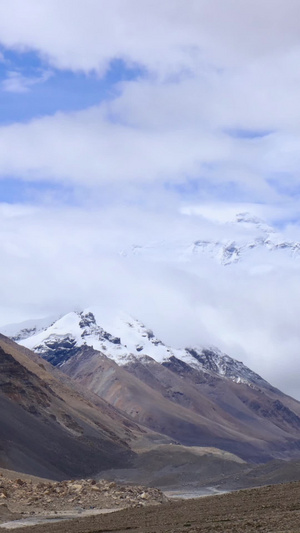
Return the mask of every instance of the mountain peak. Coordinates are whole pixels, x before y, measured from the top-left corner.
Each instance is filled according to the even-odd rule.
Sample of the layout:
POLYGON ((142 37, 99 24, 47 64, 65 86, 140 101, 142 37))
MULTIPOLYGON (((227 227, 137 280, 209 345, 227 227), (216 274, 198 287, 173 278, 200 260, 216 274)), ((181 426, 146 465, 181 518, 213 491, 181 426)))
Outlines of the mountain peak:
POLYGON ((161 364, 166 364, 172 358, 182 361, 194 369, 207 372, 240 383, 250 384, 256 387, 263 379, 241 363, 233 359, 216 348, 175 348, 166 345, 155 336, 154 332, 137 319, 123 313, 118 316, 110 327, 105 329, 97 323, 96 314, 93 310, 89 309, 79 312, 71 312, 55 321, 42 329, 33 326, 17 332, 13 338, 20 344, 34 351, 55 366, 63 366, 65 362, 77 355, 84 346, 91 347, 122 366, 134 360, 146 363, 152 361, 161 364))
POLYGON ((240 225, 244 225, 244 227, 247 227, 268 233, 276 233, 275 229, 266 223, 266 221, 248 212, 241 212, 237 214, 236 214, 234 222, 240 225))

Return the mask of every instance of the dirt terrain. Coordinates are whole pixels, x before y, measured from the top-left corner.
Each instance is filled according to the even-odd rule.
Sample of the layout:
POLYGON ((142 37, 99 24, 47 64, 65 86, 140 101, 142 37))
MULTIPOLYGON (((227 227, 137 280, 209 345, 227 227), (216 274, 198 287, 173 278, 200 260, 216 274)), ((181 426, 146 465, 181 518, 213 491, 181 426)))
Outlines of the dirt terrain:
MULTIPOLYGON (((29 530, 35 533, 90 533, 94 532, 103 533, 113 532, 120 533, 179 533, 183 532, 196 533, 250 533, 254 532, 283 533, 295 533, 300 532, 300 482, 240 491, 232 493, 186 501, 170 502, 157 506, 125 509, 111 514, 90 517, 44 525, 33 526, 29 530)), ((28 533, 29 528, 19 528, 18 533, 28 533)))
POLYGON ((236 490, 296 481, 300 480, 300 461, 290 461, 278 460, 258 465, 245 462, 235 455, 213 448, 186 447, 179 445, 158 445, 137 454, 130 469, 114 469, 103 472, 103 476, 109 480, 124 483, 146 485, 152 487, 157 487, 166 492, 189 493, 194 492, 195 496, 204 492, 209 493, 211 489, 220 492, 236 490))

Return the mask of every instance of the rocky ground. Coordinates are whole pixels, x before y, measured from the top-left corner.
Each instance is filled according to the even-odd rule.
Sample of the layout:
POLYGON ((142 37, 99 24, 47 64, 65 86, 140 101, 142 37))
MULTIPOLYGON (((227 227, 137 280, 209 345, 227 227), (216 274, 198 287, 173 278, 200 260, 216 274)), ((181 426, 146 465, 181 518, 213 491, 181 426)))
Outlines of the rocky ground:
POLYGON ((0 471, 0 529, 9 521, 30 517, 30 527, 18 527, 18 533, 28 533, 29 530, 38 533, 181 533, 185 532, 192 533, 300 533, 300 482, 264 486, 260 488, 243 490, 225 494, 190 500, 169 501, 159 489, 117 484, 111 481, 87 479, 55 482, 6 471, 0 471), (37 523, 46 516, 52 518, 47 524, 37 523), (110 508, 116 511, 110 514, 93 514, 102 511, 106 513, 110 508), (58 523, 52 519, 72 517, 58 523))
POLYGON ((80 509, 105 509, 131 507, 139 507, 151 504, 160 504, 168 500, 159 489, 147 488, 140 486, 133 486, 119 485, 113 482, 102 480, 96 482, 94 479, 82 480, 72 480, 55 482, 22 476, 11 479, 8 474, 1 472, 0 477, 0 521, 5 521, 10 516, 9 512, 18 514, 17 519, 20 515, 37 515, 65 511, 72 511, 80 509))
MULTIPOLYGON (((159 506, 152 506, 137 508, 129 508, 110 514, 72 520, 71 521, 35 526, 29 529, 34 533, 106 533, 110 532, 121 533, 252 533, 300 533, 300 482, 282 485, 270 486, 257 489, 244 490, 218 496, 207 497, 193 500, 176 502, 168 502, 159 506)), ((17 533, 28 533, 28 528, 20 528, 17 533)))

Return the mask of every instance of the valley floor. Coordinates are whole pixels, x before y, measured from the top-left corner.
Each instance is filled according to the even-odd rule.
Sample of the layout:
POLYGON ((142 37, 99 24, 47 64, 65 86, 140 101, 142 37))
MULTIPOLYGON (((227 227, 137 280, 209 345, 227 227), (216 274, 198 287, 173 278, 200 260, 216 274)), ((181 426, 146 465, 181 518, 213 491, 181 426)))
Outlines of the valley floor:
MULTIPOLYGON (((254 532, 283 533, 300 533, 300 481, 273 486, 268 486, 256 489, 244 490, 226 494, 190 500, 169 502, 156 506, 125 509, 111 514, 83 518, 65 522, 34 526, 29 529, 34 533, 106 533, 110 532, 123 533, 180 533, 184 532, 193 533, 250 533, 254 532)), ((19 528, 18 533, 28 533, 28 528, 19 528)))

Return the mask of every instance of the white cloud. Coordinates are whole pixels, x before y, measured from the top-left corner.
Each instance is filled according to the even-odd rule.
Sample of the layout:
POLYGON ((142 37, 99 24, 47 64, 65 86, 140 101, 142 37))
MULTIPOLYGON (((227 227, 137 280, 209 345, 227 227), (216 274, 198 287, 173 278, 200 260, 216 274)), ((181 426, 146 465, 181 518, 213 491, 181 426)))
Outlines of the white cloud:
POLYGON ((52 117, 35 120, 29 124, 12 125, 0 128, 0 174, 14 174, 25 178, 40 180, 52 178, 92 184, 114 181, 147 181, 159 178, 163 180, 171 179, 176 181, 187 175, 197 175, 202 161, 214 161, 217 153, 227 160, 232 142, 226 138, 209 136, 202 131, 197 134, 192 130, 158 131, 152 132, 145 128, 141 130, 107 120, 104 107, 100 107, 69 115, 60 113, 52 117))
POLYGON ((148 99, 145 103, 147 89, 136 82, 130 97, 125 87, 123 94, 112 103, 107 103, 76 113, 59 113, 53 116, 37 119, 27 124, 14 124, 0 128, 0 174, 5 175, 15 175, 25 179, 41 181, 51 179, 92 186, 117 182, 141 183, 146 182, 183 182, 187 179, 194 178, 209 184, 234 183, 250 194, 260 194, 262 199, 276 199, 277 192, 269 181, 270 176, 274 176, 275 184, 278 171, 291 173, 291 184, 299 182, 299 152, 297 148, 300 134, 295 128, 292 136, 283 131, 263 138, 246 140, 229 136, 224 130, 231 125, 229 121, 225 124, 210 124, 205 107, 214 106, 209 97, 196 105, 198 85, 194 83, 193 92, 185 92, 185 87, 148 87, 148 99), (194 98, 195 106, 189 104, 194 98), (180 107, 180 96, 184 101, 180 107))
POLYGON ((183 0, 167 0, 162 3, 157 0, 127 0, 126 4, 121 0, 65 0, 61 2, 57 0, 27 0, 26 6, 22 0, 12 0, 0 4, 0 35, 4 45, 14 47, 28 47, 44 53, 53 65, 63 68, 88 70, 105 68, 111 58, 120 57, 143 64, 152 69, 175 70, 189 66, 189 62, 199 58, 210 64, 233 67, 263 55, 273 56, 279 52, 288 50, 299 43, 299 4, 297 0, 253 0, 247 3, 239 3, 234 0, 191 0, 188 4, 183 0))

